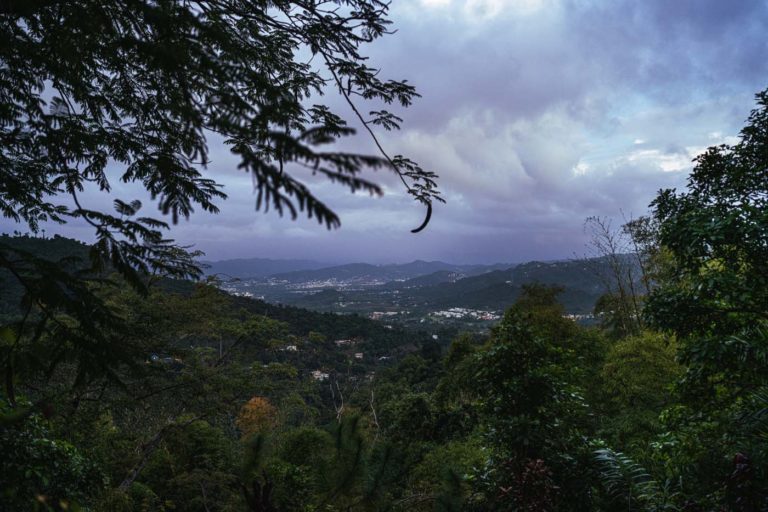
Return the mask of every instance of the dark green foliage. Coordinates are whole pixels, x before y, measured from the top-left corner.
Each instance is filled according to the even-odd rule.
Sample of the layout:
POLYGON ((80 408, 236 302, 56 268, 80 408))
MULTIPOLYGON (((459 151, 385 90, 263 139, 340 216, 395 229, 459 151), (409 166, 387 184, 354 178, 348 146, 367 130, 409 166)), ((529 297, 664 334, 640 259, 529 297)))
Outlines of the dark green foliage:
MULTIPOLYGON (((86 503, 103 489, 106 483, 105 477, 96 464, 68 441, 56 437, 43 417, 38 414, 28 414, 11 425, 0 425, 0 509, 18 511, 37 510, 65 510, 67 506, 73 508, 86 503)), ((5 397, 0 395, 0 415, 6 416, 9 411, 5 397)))
POLYGON ((532 333, 519 316, 509 311, 495 332, 490 345, 480 356, 478 383, 484 391, 486 414, 496 419, 491 435, 494 442, 508 450, 511 456, 522 459, 538 456, 548 441, 559 439, 551 429, 556 428, 558 415, 563 412, 550 408, 567 394, 561 381, 551 372, 554 353, 546 341, 532 333))
POLYGON ((680 381, 681 404, 667 410, 661 417, 666 432, 659 442, 656 458, 662 460, 666 472, 681 476, 682 491, 690 502, 704 508, 722 504, 730 510, 740 510, 739 493, 751 504, 743 510, 759 510, 748 494, 759 491, 752 482, 763 478, 767 462, 764 442, 749 434, 752 423, 742 419, 756 410, 757 391, 765 387, 768 368, 766 328, 768 324, 768 187, 768 90, 757 94, 758 108, 752 111, 738 143, 710 148, 697 158, 685 192, 661 191, 653 204, 655 219, 659 226, 659 240, 671 261, 663 278, 649 297, 646 312, 653 325, 675 334, 680 347, 679 358, 685 369, 685 377, 680 381), (748 461, 740 465, 733 463, 737 459, 748 461))
MULTIPOLYGON (((325 105, 309 101, 324 92, 327 80, 297 54, 306 47, 333 77, 336 88, 344 98, 357 97, 408 106, 417 94, 406 81, 381 80, 360 54, 361 47, 388 33, 387 5, 378 1, 356 0, 339 13, 334 3, 313 4, 206 1, 196 5, 173 1, 164 2, 104 3, 84 0, 76 3, 40 2, 23 7, 12 4, 3 10, 0 26, 0 59, 6 65, 0 87, 3 149, 0 161, 0 211, 35 230, 41 221, 82 218, 97 230, 101 256, 110 256, 113 263, 141 267, 167 261, 173 249, 159 234, 165 223, 146 218, 131 220, 141 203, 116 201, 117 216, 86 208, 76 199, 90 182, 103 191, 111 189, 106 165, 116 163, 120 181, 140 183, 158 202, 159 209, 176 223, 180 217, 188 217, 197 208, 217 213, 216 200, 225 197, 217 183, 202 173, 209 161, 208 138, 217 133, 239 160, 239 168, 252 174, 258 192, 257 207, 296 215, 299 209, 332 228, 340 221, 296 176, 283 171, 291 162, 353 190, 381 193, 378 185, 358 176, 363 167, 388 167, 397 172, 415 199, 427 205, 438 198, 433 175, 402 156, 371 156, 320 150, 322 146, 355 132, 325 105), (75 208, 59 202, 58 194, 72 196, 75 208)), ((397 129, 399 118, 381 110, 364 123, 397 129)))
POLYGON ((598 465, 602 484, 611 498, 615 500, 628 510, 638 509, 650 512, 673 511, 681 510, 674 503, 675 493, 669 488, 669 484, 661 485, 641 466, 621 452, 616 452, 609 449, 601 449, 595 452, 595 459, 598 465))
MULTIPOLYGON (((10 236, 3 233, 0 237, 0 247, 6 248, 2 251, 12 257, 11 251, 22 251, 27 254, 31 253, 41 258, 60 265, 70 263, 63 268, 71 272, 82 269, 87 266, 89 247, 84 244, 71 239, 57 236, 51 239, 39 238, 31 236, 10 236)), ((0 321, 5 318, 9 320, 22 314, 20 307, 22 297, 26 291, 22 285, 9 270, 0 268, 0 310, 0 321)))
POLYGON ((563 422, 561 418, 572 418, 582 406, 578 390, 574 387, 570 373, 574 361, 569 361, 572 341, 578 331, 576 324, 561 317, 562 308, 555 300, 557 289, 534 286, 526 289, 526 294, 509 310, 494 331, 486 349, 479 354, 476 379, 483 392, 483 406, 487 415, 495 419, 489 434, 494 442, 504 448, 506 455, 519 461, 541 458, 551 443, 561 443, 573 434, 567 431, 574 426, 563 422))
POLYGON ((121 317, 105 303, 97 290, 110 284, 103 277, 82 271, 82 261, 69 255, 55 261, 43 258, 34 253, 0 242, 0 268, 4 269, 4 279, 11 282, 9 289, 11 297, 20 294, 18 307, 7 312, 8 321, 1 325, 0 359, 5 377, 5 393, 11 404, 15 403, 15 387, 20 376, 49 379, 62 362, 72 362, 76 365, 73 386, 80 387, 104 376, 115 378, 115 370, 118 366, 135 362, 137 354, 132 352, 132 347, 118 341, 126 327, 121 317))
POLYGON ((579 327, 571 321, 562 317, 562 307, 556 302, 557 288, 534 286, 525 289, 524 295, 508 311, 493 332, 488 344, 478 355, 475 378, 481 392, 479 401, 487 440, 493 449, 483 484, 490 487, 495 509, 502 510, 533 509, 537 506, 555 510, 562 499, 566 507, 577 503, 588 507, 589 496, 583 481, 575 486, 572 477, 579 472, 579 458, 584 457, 587 447, 585 442, 588 425, 587 405, 579 386, 581 346, 578 342, 579 327))
MULTIPOLYGON (((93 287, 93 294, 116 312, 127 327, 121 340, 144 358, 142 365, 117 367, 116 376, 127 388, 114 387, 103 377, 72 389, 77 367, 64 360, 47 385, 69 399, 56 401, 55 433, 103 468, 105 489, 79 495, 94 510, 281 510, 520 510, 621 509, 627 504, 652 511, 684 505, 683 496, 694 496, 700 506, 760 496, 764 448, 760 394, 722 415, 744 425, 742 435, 728 434, 724 424, 681 406, 667 408, 675 396, 664 397, 677 371, 667 339, 651 333, 614 342, 563 317, 557 288, 530 285, 485 342, 470 335, 458 336, 443 354, 422 351, 417 341, 430 337, 382 328, 366 319, 305 312, 225 295, 212 287, 163 281, 144 297, 127 287, 93 287), (242 439, 233 421, 242 405, 258 395, 276 407, 271 433, 242 439), (333 339, 354 336, 367 348, 397 346, 410 354, 379 366, 374 360, 356 368, 333 339), (632 483, 630 462, 595 462, 592 451, 605 445, 598 436, 641 461, 650 481, 668 484, 632 483), (733 479, 729 451, 739 449, 749 454, 750 467, 733 479), (313 382, 308 374, 322 364, 331 374, 330 381, 313 382), (629 500, 610 479, 634 486, 629 500), (280 350, 290 343, 300 347, 296 353, 280 350)), ((29 410, 2 416, 13 429, 29 410)))
POLYGON ((612 443, 617 443, 630 453, 634 450, 645 451, 648 442, 660 433, 659 415, 665 408, 673 403, 673 387, 682 374, 682 368, 676 361, 677 346, 673 339, 660 335, 648 332, 616 341, 607 352, 598 378, 600 382, 600 396, 595 397, 602 412, 601 417, 606 438, 612 443))
POLYGON ((195 421, 169 435, 164 442, 163 449, 155 452, 148 462, 138 480, 140 483, 149 484, 154 494, 162 496, 164 501, 172 505, 174 510, 187 511, 205 510, 206 506, 220 506, 231 498, 231 488, 235 482, 235 477, 231 471, 234 460, 233 447, 223 431, 204 421, 195 421))
POLYGON ((654 202, 654 214, 660 225, 660 240, 669 250, 674 262, 674 275, 650 296, 649 315, 656 325, 674 332, 680 337, 684 360, 689 367, 688 381, 700 398, 713 398, 714 384, 721 383, 736 395, 754 383, 763 382, 767 371, 763 331, 768 321, 768 174, 768 90, 757 95, 758 107, 752 113, 737 145, 713 147, 697 158, 686 192, 662 191, 654 202))

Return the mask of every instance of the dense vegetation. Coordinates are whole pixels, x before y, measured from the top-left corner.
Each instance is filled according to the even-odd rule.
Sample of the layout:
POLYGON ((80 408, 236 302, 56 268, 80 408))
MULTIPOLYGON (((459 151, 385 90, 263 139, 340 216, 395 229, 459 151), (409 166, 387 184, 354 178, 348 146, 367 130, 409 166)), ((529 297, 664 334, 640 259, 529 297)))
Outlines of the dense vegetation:
MULTIPOLYGON (((12 403, 5 393, 2 444, 3 501, 8 510, 62 509, 67 506, 98 510, 570 510, 684 506, 684 500, 707 500, 704 510, 723 499, 732 468, 727 461, 737 447, 717 443, 735 416, 745 413, 739 406, 716 423, 691 414, 682 393, 672 392, 685 368, 675 361, 676 338, 647 331, 619 338, 611 331, 584 328, 563 317, 556 287, 530 286, 485 341, 460 334, 444 351, 423 334, 392 331, 366 319, 308 312, 225 295, 207 284, 161 283, 143 298, 126 286, 102 290, 123 321, 120 348, 132 357, 107 375, 78 383, 77 363, 65 359, 49 374, 32 364, 15 368, 17 387, 12 403), (679 476, 693 470, 702 473, 681 489, 679 476), (334 331, 358 342, 354 345, 336 345, 334 331), (715 437, 704 451, 697 441, 704 434, 715 437), (329 375, 317 381, 311 373, 318 370, 329 375)), ((25 339, 13 353, 19 363, 46 351, 51 340, 25 339)))

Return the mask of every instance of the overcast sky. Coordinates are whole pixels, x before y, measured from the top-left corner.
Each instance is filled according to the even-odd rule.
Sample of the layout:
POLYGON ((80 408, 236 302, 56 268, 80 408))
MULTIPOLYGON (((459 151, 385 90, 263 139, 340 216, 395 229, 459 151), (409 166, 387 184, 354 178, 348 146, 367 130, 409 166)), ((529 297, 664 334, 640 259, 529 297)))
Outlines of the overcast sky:
MULTIPOLYGON (((405 119, 402 131, 381 136, 389 153, 406 155, 439 174, 446 204, 437 206, 430 226, 418 236, 409 232, 423 220, 423 209, 408 199, 392 177, 381 173, 370 177, 385 184, 386 194, 378 199, 322 184, 313 190, 341 215, 342 227, 333 233, 309 220, 294 221, 255 211, 250 176, 236 171, 236 162, 219 141, 212 140, 211 175, 223 184, 228 197, 217 216, 199 214, 173 228, 173 238, 207 252, 207 260, 241 257, 303 258, 332 262, 367 261, 377 263, 432 259, 464 263, 566 258, 584 252, 583 220, 591 214, 619 218, 644 214, 657 189, 684 186, 693 158, 707 146, 733 141, 754 105, 754 94, 768 86, 768 2, 761 0, 603 0, 393 0, 390 14, 398 33, 375 42, 368 50, 372 63, 390 78, 407 78, 423 96, 411 108, 398 112, 405 119)), ((89 240, 93 234, 83 226, 72 225, 48 230, 89 240)), ((374 143, 361 134, 348 147, 372 153, 374 143)), ((127 201, 139 193, 131 189, 115 189, 127 201)), ((93 197, 90 206, 109 205, 112 199, 93 197)), ((11 231, 17 227, 2 219, 0 230, 11 231)))

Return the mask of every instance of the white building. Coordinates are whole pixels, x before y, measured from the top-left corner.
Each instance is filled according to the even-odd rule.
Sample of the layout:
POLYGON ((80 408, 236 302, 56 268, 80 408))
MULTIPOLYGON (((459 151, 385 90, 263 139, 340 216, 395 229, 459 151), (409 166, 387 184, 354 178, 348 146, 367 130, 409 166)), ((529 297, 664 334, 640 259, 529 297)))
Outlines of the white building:
POLYGON ((319 381, 325 381, 329 379, 329 374, 321 371, 319 370, 314 370, 311 374, 314 380, 319 381))

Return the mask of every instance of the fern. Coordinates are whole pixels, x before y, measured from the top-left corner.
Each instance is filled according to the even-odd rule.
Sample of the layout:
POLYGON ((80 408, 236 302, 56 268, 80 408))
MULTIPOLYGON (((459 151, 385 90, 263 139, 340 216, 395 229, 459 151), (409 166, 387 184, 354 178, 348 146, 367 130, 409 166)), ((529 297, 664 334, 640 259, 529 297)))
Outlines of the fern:
POLYGON ((610 449, 600 449, 595 452, 595 459, 599 467, 601 481, 609 496, 614 499, 625 503, 628 511, 645 511, 650 512, 675 511, 680 510, 672 501, 676 493, 671 492, 668 483, 661 485, 648 473, 646 469, 624 454, 610 449))

